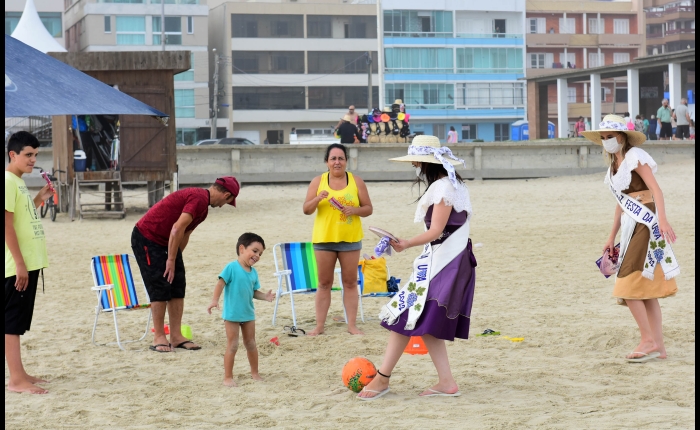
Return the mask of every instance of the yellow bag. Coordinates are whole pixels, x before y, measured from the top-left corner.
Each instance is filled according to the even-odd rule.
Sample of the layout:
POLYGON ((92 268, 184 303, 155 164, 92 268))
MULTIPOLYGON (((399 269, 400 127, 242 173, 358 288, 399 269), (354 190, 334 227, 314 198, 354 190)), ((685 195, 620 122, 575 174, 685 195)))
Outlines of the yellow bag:
POLYGON ((386 263, 386 258, 376 258, 378 259, 362 260, 360 264, 362 274, 363 290, 363 294, 378 293, 384 293, 388 292, 386 283, 388 278, 388 273, 386 263))

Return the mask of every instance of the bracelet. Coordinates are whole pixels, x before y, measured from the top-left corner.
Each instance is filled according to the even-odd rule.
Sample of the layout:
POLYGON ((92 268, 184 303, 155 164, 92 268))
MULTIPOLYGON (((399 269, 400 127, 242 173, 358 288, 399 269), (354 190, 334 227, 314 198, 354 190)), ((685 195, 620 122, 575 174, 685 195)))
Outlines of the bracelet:
POLYGON ((382 376, 386 378, 390 378, 391 375, 386 375, 381 372, 382 371, 377 370, 377 373, 382 376))

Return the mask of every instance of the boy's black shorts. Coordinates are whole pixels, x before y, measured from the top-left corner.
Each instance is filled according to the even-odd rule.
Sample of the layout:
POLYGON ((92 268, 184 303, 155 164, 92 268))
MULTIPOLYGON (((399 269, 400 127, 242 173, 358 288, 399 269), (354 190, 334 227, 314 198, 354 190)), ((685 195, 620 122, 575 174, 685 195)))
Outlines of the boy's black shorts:
POLYGON ((167 246, 163 246, 149 240, 140 233, 137 227, 134 227, 131 239, 132 248, 151 302, 158 301, 169 301, 174 298, 185 298, 186 282, 185 269, 181 251, 178 250, 175 262, 175 275, 172 283, 168 283, 167 279, 163 276, 165 272, 167 259, 167 246))
POLYGON ((30 330, 32 320, 36 294, 40 270, 28 271, 28 287, 23 291, 18 291, 15 286, 16 276, 7 277, 5 281, 5 334, 16 335, 23 335, 26 331, 30 330))

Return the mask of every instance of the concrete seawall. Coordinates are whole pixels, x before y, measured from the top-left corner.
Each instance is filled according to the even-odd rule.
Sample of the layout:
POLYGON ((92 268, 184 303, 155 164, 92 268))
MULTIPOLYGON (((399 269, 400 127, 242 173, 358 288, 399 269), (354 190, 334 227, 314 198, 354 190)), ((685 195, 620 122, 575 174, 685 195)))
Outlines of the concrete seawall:
MULTIPOLYGON (((317 145, 216 146, 177 147, 179 182, 183 185, 207 184, 223 175, 234 175, 246 184, 264 183, 306 182, 327 169, 323 160, 326 145, 317 145)), ((584 140, 567 141, 498 142, 490 143, 463 143, 450 145, 454 154, 466 161, 466 168, 458 167, 458 172, 464 177, 470 179, 494 179, 543 177, 577 175, 599 172, 606 170, 601 147, 584 140)), ((368 181, 395 181, 412 180, 416 175, 405 163, 388 162, 387 159, 405 155, 407 144, 350 145, 348 169, 368 181)), ((644 144, 643 148, 660 164, 695 158, 695 141, 652 141, 644 144)), ((37 165, 50 170, 52 163, 52 153, 50 148, 41 148, 37 165)), ((26 178, 30 187, 42 185, 40 176, 36 173, 26 178)))

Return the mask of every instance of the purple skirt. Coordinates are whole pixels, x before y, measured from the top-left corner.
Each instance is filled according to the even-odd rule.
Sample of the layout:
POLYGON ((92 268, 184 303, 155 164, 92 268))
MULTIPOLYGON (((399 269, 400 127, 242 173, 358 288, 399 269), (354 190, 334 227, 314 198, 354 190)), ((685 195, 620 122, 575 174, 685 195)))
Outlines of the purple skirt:
POLYGON ((413 330, 404 330, 408 317, 408 312, 403 312, 395 324, 390 325, 385 322, 381 322, 382 327, 405 336, 420 336, 428 334, 440 339, 453 341, 455 337, 465 339, 469 337, 470 316, 475 286, 475 270, 477 263, 472 251, 471 239, 466 248, 441 270, 430 282, 425 307, 413 330))

